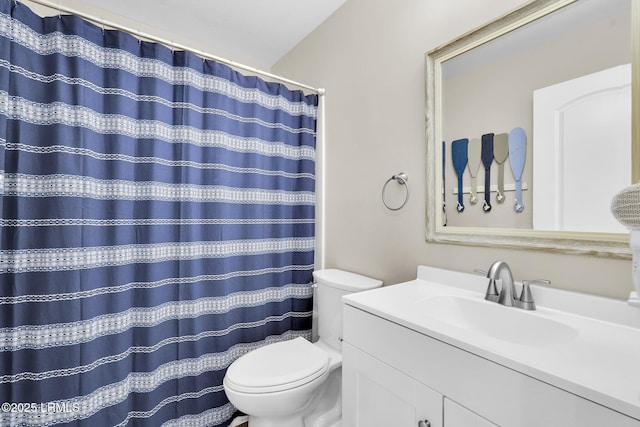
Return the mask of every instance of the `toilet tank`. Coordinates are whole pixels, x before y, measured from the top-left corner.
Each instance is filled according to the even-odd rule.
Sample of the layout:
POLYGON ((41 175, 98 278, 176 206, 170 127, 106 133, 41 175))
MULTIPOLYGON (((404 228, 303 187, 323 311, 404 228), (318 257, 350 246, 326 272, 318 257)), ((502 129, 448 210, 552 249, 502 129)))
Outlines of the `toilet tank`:
POLYGON ((318 333, 319 339, 335 349, 341 350, 342 322, 342 304, 341 299, 343 295, 381 287, 384 282, 357 274, 336 269, 326 269, 313 272, 313 275, 317 285, 316 294, 317 302, 318 324, 318 333))

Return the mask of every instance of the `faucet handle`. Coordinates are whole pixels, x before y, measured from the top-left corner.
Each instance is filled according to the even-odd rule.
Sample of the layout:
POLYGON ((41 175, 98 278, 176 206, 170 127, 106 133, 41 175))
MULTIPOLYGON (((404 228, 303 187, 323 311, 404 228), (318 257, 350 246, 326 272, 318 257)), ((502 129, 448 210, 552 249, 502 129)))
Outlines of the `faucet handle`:
POLYGON ((535 310, 536 308, 535 304, 530 288, 530 284, 544 284, 549 285, 551 282, 545 279, 535 279, 531 280, 523 280, 522 284, 523 284, 521 295, 519 299, 519 303, 520 307, 529 310, 535 310))
MULTIPOLYGON (((499 296, 496 285, 496 281, 489 277, 489 281, 485 295, 485 299, 494 302, 498 302, 499 296)), ((473 272, 486 276, 488 279, 488 272, 484 270, 480 269, 474 269, 473 272)))
POLYGON ((525 301, 525 295, 528 301, 529 300, 533 301, 532 300, 529 285, 550 285, 551 281, 550 280, 542 279, 534 279, 530 280, 524 280, 522 281, 523 285, 523 289, 522 294, 520 299, 521 301, 525 301), (527 294, 526 296, 525 294, 525 289, 527 290, 527 294))

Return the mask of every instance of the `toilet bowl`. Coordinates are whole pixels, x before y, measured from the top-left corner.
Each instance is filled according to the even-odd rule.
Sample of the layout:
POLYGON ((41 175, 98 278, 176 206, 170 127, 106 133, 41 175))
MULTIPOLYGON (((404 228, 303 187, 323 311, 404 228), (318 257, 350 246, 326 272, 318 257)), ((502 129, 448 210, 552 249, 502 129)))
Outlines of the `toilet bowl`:
POLYGON ((250 416, 251 427, 302 427, 301 418, 308 410, 314 393, 327 378, 341 363, 341 358, 336 354, 331 358, 328 352, 300 337, 292 340, 271 344, 255 350, 240 358, 229 367, 223 382, 226 394, 234 406, 250 416))
POLYGON ((341 297, 346 294, 375 288, 382 285, 381 281, 339 270, 322 270, 313 273, 317 283, 318 327, 319 340, 314 344, 301 337, 267 345, 245 354, 230 365, 223 381, 225 392, 230 402, 238 409, 249 415, 249 427, 333 427, 339 424, 341 417, 341 370, 342 358, 340 344, 342 329, 342 316, 341 297))

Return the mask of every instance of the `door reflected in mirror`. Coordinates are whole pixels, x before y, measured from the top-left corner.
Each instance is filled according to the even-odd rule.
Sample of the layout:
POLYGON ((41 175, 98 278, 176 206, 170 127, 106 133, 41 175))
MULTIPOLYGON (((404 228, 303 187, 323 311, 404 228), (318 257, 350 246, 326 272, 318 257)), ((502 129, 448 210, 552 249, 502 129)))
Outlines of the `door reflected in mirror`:
POLYGON ((626 233, 627 229, 614 218, 608 202, 621 190, 631 184, 630 154, 631 150, 631 68, 629 64, 614 67, 534 91, 534 113, 533 134, 538 142, 533 145, 533 158, 538 160, 533 165, 534 186, 533 191, 533 228, 537 230, 560 230, 565 231, 626 233))

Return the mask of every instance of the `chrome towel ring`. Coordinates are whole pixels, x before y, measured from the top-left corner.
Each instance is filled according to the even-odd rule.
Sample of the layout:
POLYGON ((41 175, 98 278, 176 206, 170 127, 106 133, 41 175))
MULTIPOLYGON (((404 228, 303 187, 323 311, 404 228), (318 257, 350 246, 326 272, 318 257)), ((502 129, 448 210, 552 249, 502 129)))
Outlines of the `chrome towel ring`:
POLYGON ((386 181, 383 187, 382 192, 382 199, 384 206, 390 210, 395 211, 399 210, 405 206, 409 198, 408 175, 402 171, 400 174, 394 175, 386 181), (385 198, 385 194, 386 188, 389 183, 394 180, 405 187, 406 193, 405 199, 402 204, 398 207, 392 207, 388 205, 385 198))

